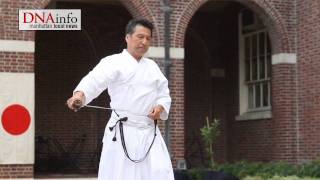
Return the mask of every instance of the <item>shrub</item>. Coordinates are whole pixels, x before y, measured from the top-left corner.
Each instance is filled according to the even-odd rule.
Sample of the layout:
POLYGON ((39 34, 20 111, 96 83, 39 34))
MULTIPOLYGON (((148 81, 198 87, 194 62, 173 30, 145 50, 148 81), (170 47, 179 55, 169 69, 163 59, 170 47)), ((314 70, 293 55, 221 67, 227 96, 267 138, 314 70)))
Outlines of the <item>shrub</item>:
POLYGON ((204 141, 206 146, 206 150, 208 154, 210 162, 209 163, 209 167, 212 169, 214 169, 214 157, 213 144, 216 140, 220 133, 219 125, 219 121, 216 119, 214 119, 210 124, 208 117, 206 117, 207 125, 203 127, 200 129, 202 137, 204 141))
POLYGON ((272 162, 268 163, 254 162, 250 163, 245 161, 241 161, 232 164, 228 164, 228 163, 220 165, 216 165, 216 169, 229 173, 235 176, 240 178, 244 178, 248 176, 252 177, 257 176, 263 179, 268 179, 275 178, 278 176, 285 177, 289 176, 289 177, 293 176, 302 177, 309 177, 320 178, 320 161, 315 161, 308 163, 300 165, 294 165, 284 162, 272 162))

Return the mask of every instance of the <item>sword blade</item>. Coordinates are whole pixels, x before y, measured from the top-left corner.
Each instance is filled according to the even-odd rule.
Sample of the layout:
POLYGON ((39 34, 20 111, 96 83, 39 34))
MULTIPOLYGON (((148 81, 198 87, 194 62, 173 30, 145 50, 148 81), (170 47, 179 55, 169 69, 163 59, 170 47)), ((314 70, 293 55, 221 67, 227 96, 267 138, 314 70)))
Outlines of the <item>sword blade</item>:
MULTIPOLYGON (((84 105, 83 107, 91 108, 100 109, 108 110, 115 111, 120 110, 118 111, 123 111, 125 110, 111 108, 98 106, 88 105, 84 105)), ((132 114, 136 116, 149 117, 148 115, 134 114, 132 114)))
POLYGON ((112 108, 110 108, 98 106, 86 105, 83 107, 94 108, 98 109, 111 110, 115 110, 112 108))

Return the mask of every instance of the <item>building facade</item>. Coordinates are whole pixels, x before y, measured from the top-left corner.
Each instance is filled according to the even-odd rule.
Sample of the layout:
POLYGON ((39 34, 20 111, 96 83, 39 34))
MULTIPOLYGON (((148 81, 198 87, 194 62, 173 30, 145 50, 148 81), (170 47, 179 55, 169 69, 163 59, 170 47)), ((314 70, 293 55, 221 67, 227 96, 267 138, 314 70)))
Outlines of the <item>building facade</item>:
MULTIPOLYGON (((2 121, 0 136, 0 178, 31 177, 44 173, 96 173, 101 149, 101 139, 109 112, 89 109, 84 109, 77 113, 69 112, 64 104, 78 82, 102 57, 119 52, 125 47, 124 38, 124 26, 133 17, 145 17, 155 24, 152 46, 147 56, 153 59, 164 69, 165 63, 165 16, 165 2, 170 6, 170 64, 168 76, 173 103, 171 109, 168 147, 169 147, 174 167, 186 161, 187 167, 206 166, 206 158, 199 130, 206 124, 206 120, 216 118, 220 120, 221 133, 214 147, 217 162, 234 162, 239 160, 258 161, 286 161, 292 163, 305 163, 319 158, 320 131, 320 85, 318 81, 320 65, 320 2, 316 0, 218 0, 146 0, 93 0, 62 1, 36 0, 31 1, 15 0, 0 0, 0 67, 1 91, 0 110, 2 121), (44 9, 82 9, 82 31, 18 31, 18 9, 44 9), (17 134, 10 133, 4 120, 11 107, 29 113, 28 127, 17 134), (11 106, 18 104, 23 106, 11 106)), ((109 100, 106 92, 92 103, 104 107, 109 100)), ((162 130, 166 132, 165 123, 161 123, 162 130)))

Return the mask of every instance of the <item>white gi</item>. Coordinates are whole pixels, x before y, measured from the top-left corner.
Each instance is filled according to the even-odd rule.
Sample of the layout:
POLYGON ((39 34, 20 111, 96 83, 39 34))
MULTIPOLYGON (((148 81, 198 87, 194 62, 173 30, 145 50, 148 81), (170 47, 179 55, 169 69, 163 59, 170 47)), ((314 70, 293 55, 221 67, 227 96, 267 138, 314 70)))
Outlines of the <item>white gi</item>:
MULTIPOLYGON (((153 120, 149 119, 147 116, 152 108, 157 105, 162 105, 165 109, 160 116, 162 120, 167 120, 171 102, 168 86, 168 82, 155 62, 147 58, 143 58, 139 61, 135 60, 125 49, 122 53, 105 57, 100 62, 88 75, 84 77, 74 91, 83 91, 86 98, 85 104, 87 104, 97 97, 101 92, 107 88, 111 99, 110 105, 121 117, 128 116, 128 121, 124 122, 123 128, 126 145, 129 156, 133 159, 140 159, 145 155, 152 141, 154 134, 154 125, 153 120)), ((126 157, 121 144, 119 125, 110 132, 109 127, 113 126, 119 118, 113 112, 105 130, 103 141, 103 148, 100 161, 98 180, 174 180, 172 167, 169 155, 164 141, 158 128, 156 129, 157 135, 149 154, 143 162, 137 163, 132 162, 126 157), (117 132, 116 137, 118 141, 112 141, 116 129, 117 132)))

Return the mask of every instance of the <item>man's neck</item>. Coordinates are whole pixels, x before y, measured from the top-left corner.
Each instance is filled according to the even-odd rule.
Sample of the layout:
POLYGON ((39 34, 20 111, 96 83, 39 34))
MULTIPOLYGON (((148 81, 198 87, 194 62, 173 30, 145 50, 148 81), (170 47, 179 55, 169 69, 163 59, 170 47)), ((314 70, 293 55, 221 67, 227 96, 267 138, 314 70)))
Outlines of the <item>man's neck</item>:
POLYGON ((138 62, 141 62, 139 61, 143 58, 141 56, 137 56, 132 53, 127 49, 126 49, 129 54, 138 62))

